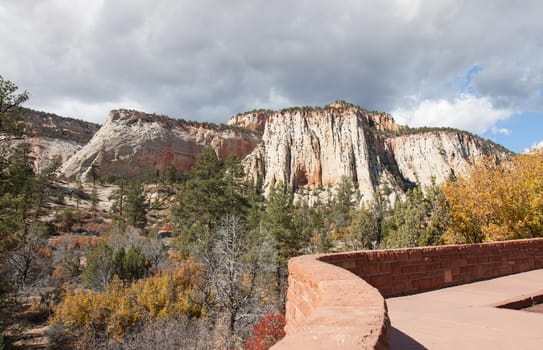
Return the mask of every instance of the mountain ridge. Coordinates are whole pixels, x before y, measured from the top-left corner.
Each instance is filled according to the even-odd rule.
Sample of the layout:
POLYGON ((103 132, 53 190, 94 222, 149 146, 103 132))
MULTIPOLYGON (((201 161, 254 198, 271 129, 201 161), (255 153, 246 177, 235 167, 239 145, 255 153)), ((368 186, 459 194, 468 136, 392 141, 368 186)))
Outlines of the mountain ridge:
POLYGON ((252 179, 262 178, 265 194, 277 183, 282 182, 293 188, 315 189, 324 186, 335 186, 343 176, 353 181, 363 198, 371 199, 376 191, 402 192, 416 184, 427 186, 433 181, 441 182, 453 176, 467 174, 471 165, 487 156, 494 156, 497 162, 511 155, 506 149, 467 132, 453 129, 413 129, 396 124, 391 114, 367 110, 343 101, 339 101, 323 107, 313 108, 291 108, 278 111, 251 112, 234 116, 229 122, 263 131, 262 141, 253 152, 244 159, 246 171, 252 179))
POLYGON ((112 175, 124 177, 143 176, 155 176, 171 165, 181 174, 188 172, 194 164, 198 153, 205 146, 212 146, 222 160, 233 154, 242 160, 248 177, 255 181, 261 180, 266 194, 278 182, 286 183, 293 191, 301 193, 335 185, 344 177, 350 178, 364 199, 369 199, 378 191, 402 192, 416 185, 427 186, 432 181, 442 182, 452 176, 466 175, 473 164, 483 158, 491 155, 498 163, 513 154, 502 146, 465 131, 449 128, 410 128, 396 123, 390 114, 368 110, 344 101, 337 101, 325 106, 285 108, 277 111, 260 109, 238 114, 230 118, 227 125, 170 118, 166 116, 126 109, 112 110, 105 122, 93 135, 91 139, 64 161, 61 171, 65 176, 87 179, 90 167, 98 168, 101 175, 112 175))

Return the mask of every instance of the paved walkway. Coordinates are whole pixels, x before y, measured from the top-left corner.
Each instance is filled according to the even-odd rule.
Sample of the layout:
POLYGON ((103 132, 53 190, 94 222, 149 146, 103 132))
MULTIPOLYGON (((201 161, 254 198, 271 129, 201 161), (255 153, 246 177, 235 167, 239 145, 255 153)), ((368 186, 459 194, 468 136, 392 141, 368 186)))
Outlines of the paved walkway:
POLYGON ((496 308, 492 306, 516 299, 520 299, 525 295, 543 294, 543 270, 532 271, 464 285, 409 296, 386 299, 393 329, 391 335, 391 349, 512 349, 543 349, 543 314, 530 312, 496 308))

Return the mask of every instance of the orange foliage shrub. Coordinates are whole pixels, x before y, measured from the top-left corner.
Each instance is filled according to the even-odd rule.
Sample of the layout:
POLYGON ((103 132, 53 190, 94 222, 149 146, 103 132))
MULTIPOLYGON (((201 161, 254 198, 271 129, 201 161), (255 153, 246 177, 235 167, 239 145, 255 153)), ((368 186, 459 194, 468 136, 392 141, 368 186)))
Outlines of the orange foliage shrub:
POLYGON ((53 247, 59 247, 63 246, 70 250, 79 249, 87 247, 96 247, 103 238, 94 236, 84 236, 69 234, 70 235, 65 235, 51 239, 51 244, 52 242, 53 247))

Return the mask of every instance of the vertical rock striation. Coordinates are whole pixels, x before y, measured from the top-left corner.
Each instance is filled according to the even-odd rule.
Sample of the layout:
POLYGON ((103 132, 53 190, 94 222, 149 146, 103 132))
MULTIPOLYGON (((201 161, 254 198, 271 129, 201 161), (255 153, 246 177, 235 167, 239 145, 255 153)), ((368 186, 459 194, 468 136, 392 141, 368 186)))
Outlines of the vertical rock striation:
POLYGON ((371 112, 344 102, 337 102, 321 108, 293 108, 277 111, 252 112, 245 115, 237 115, 230 120, 230 124, 252 128, 263 133, 261 142, 244 160, 247 173, 254 179, 261 177, 266 194, 277 182, 282 182, 295 189, 306 188, 310 190, 323 186, 335 186, 344 175, 352 180, 364 200, 373 198, 375 191, 387 187, 395 193, 418 184, 425 186, 430 185, 432 181, 441 182, 453 175, 465 175, 473 163, 487 156, 492 156, 499 160, 507 157, 508 153, 496 145, 465 132, 449 129, 443 129, 424 132, 397 125, 392 117, 386 113, 371 112))

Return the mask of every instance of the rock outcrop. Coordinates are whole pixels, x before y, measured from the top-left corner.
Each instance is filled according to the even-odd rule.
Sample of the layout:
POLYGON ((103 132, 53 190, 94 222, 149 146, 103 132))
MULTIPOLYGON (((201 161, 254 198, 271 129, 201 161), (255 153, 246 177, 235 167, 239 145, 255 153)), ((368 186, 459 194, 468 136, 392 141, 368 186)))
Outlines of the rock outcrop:
POLYGON ((440 131, 430 131, 394 137, 385 141, 390 149, 398 168, 404 179, 414 183, 419 183, 425 186, 431 184, 433 178, 436 183, 440 183, 454 176, 466 176, 474 163, 486 157, 493 157, 498 163, 509 156, 508 152, 489 142, 468 133, 457 130, 442 130, 440 131))
POLYGON ((24 141, 30 143, 32 150, 32 154, 34 158, 34 169, 38 174, 52 164, 50 163, 57 158, 61 165, 64 163, 83 147, 83 144, 74 141, 62 139, 58 139, 47 137, 32 137, 24 139, 24 141))
POLYGON ((373 198, 375 191, 386 187, 396 193, 418 184, 427 187, 434 179, 438 183, 447 179, 452 175, 465 175, 473 163, 487 156, 492 156, 499 160, 508 156, 509 152, 498 146, 466 132, 450 129, 423 130, 409 128, 397 125, 391 116, 385 113, 371 112, 344 102, 338 102, 321 108, 292 108, 274 112, 266 111, 234 116, 230 124, 253 128, 263 132, 262 141, 244 160, 247 173, 254 179, 262 178, 265 193, 279 181, 295 189, 313 189, 336 184, 345 176, 352 180, 364 200, 373 198))
POLYGON ((253 130, 263 134, 267 122, 269 117, 273 115, 273 111, 269 110, 257 110, 233 116, 228 122, 228 125, 233 125, 253 130))
POLYGON ((197 155, 204 146, 208 145, 214 148, 220 158, 224 159, 229 155, 233 154, 241 158, 250 153, 260 141, 260 137, 255 132, 239 128, 214 126, 210 124, 181 121, 158 115, 123 109, 110 112, 108 119, 102 127, 84 147, 65 163, 61 171, 68 177, 85 176, 93 165, 100 175, 112 174, 123 177, 133 177, 152 176, 161 172, 167 165, 173 165, 179 173, 187 172, 195 163, 197 155))
POLYGON ((296 107, 278 111, 260 110, 234 116, 229 122, 230 126, 219 126, 203 123, 181 121, 162 116, 129 110, 113 110, 104 125, 87 144, 64 164, 62 171, 68 177, 84 176, 93 165, 100 175, 111 174, 124 177, 157 175, 168 165, 173 165, 179 173, 188 172, 194 165, 197 155, 204 146, 211 145, 222 159, 233 153, 243 160, 247 175, 255 181, 261 180, 266 194, 277 182, 283 182, 295 190, 299 195, 316 194, 328 186, 332 188, 344 177, 351 179, 362 196, 362 201, 372 199, 376 191, 382 190, 388 193, 400 193, 417 184, 429 186, 434 180, 438 183, 457 175, 466 175, 473 164, 489 155, 499 161, 509 156, 509 152, 501 147, 466 132, 452 129, 412 129, 396 124, 390 114, 369 111, 345 102, 336 102, 324 107, 296 107))
POLYGON ((25 134, 31 137, 49 138, 55 140, 61 140, 72 141, 80 145, 86 144, 100 128, 100 125, 94 123, 72 118, 64 117, 52 113, 48 113, 25 108, 21 108, 23 119, 25 126, 25 134))
POLYGON ((8 138, 12 145, 23 142, 29 143, 31 147, 34 160, 34 170, 39 173, 50 165, 52 160, 57 158, 62 164, 66 161, 89 141, 94 134, 100 127, 100 125, 93 123, 71 118, 62 117, 55 114, 38 111, 26 108, 22 108, 18 111, 21 113, 24 126, 23 137, 17 137, 0 135, 3 138, 8 138))

